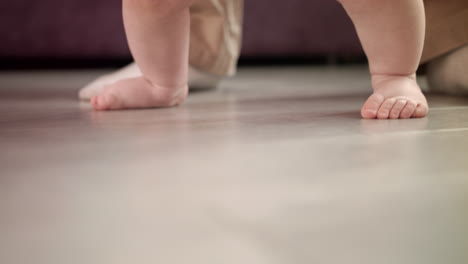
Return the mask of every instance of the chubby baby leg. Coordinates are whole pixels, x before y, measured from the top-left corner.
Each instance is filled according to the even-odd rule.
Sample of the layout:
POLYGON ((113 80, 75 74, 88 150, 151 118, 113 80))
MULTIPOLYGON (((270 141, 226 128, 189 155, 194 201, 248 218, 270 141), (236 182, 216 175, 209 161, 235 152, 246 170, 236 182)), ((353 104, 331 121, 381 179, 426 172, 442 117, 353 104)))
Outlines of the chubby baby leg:
POLYGON ((136 108, 168 107, 180 104, 185 100, 188 92, 187 78, 188 70, 189 35, 190 20, 189 8, 192 0, 123 0, 123 9, 124 21, 127 37, 132 54, 143 75, 140 77, 125 79, 109 86, 97 95, 92 98, 91 103, 96 110, 108 110, 136 108))
POLYGON ((424 5, 422 0, 339 0, 351 18, 355 26, 365 52, 368 57, 373 89, 374 91, 362 108, 361 113, 363 118, 376 119, 420 118, 426 116, 428 112, 428 103, 416 81, 416 72, 421 58, 424 41, 425 25, 424 5))

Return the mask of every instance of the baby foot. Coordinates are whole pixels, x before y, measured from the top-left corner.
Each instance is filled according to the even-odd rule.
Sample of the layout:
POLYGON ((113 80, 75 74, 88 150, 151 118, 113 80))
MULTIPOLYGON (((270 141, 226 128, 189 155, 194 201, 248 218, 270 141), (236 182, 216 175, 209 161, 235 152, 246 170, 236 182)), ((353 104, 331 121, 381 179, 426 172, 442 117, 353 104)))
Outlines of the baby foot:
POLYGON ((366 119, 396 119, 421 118, 427 115, 428 111, 428 104, 426 99, 416 81, 416 74, 408 76, 384 75, 372 75, 372 84, 374 92, 368 99, 363 106, 361 112, 362 117, 366 119))
POLYGON ((136 77, 123 80, 117 82, 104 88, 99 94, 91 98, 91 104, 95 110, 109 110, 126 109, 149 108, 169 107, 181 104, 187 96, 188 92, 188 86, 177 88, 172 88, 153 85, 143 77, 136 77))
MULTIPOLYGON (((105 87, 110 85, 118 81, 129 78, 133 78, 142 76, 141 70, 139 68, 136 64, 137 63, 133 63, 117 71, 100 77, 86 86, 79 90, 79 98, 82 100, 88 100, 103 91, 105 87)), ((221 77, 212 75, 198 70, 191 66, 189 66, 188 80, 190 88, 195 90, 212 89, 216 88, 221 80, 221 77)))

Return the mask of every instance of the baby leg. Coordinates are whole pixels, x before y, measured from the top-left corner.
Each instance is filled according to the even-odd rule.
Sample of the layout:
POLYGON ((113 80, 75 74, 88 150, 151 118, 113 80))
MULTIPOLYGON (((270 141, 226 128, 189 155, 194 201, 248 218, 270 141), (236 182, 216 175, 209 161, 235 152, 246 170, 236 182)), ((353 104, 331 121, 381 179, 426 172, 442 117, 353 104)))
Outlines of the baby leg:
POLYGON ((123 13, 128 42, 134 58, 144 76, 127 79, 114 83, 92 98, 91 103, 96 110, 104 110, 137 108, 168 107, 180 104, 185 100, 188 92, 187 80, 188 64, 190 15, 189 8, 192 0, 123 0, 123 13))
POLYGON ((362 117, 372 119, 376 118, 380 119, 417 118, 424 117, 428 111, 428 104, 416 81, 416 73, 422 53, 425 30, 425 20, 423 0, 340 0, 353 22, 369 61, 370 72, 372 76, 373 93, 365 103, 361 111, 362 117))

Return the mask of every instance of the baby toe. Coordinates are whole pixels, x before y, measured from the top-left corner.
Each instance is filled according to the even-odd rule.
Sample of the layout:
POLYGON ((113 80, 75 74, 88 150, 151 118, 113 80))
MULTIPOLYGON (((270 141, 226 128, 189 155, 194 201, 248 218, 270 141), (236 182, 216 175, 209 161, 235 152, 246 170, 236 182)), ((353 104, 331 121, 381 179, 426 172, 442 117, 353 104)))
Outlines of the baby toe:
POLYGON ((121 105, 121 101, 118 97, 111 93, 105 95, 104 96, 103 94, 102 99, 105 103, 106 109, 109 110, 118 109, 122 108, 121 105))
POLYGON ((361 114, 363 118, 368 119, 374 119, 377 117, 377 113, 380 107, 384 100, 384 99, 383 95, 379 94, 372 94, 368 99, 363 106, 361 110, 361 114))
POLYGON ((98 95, 94 96, 91 100, 91 103, 94 109, 97 110, 101 111, 104 110, 109 110, 114 108, 116 103, 116 97, 111 94, 104 95, 100 94, 102 95, 98 95))
POLYGON ((91 105, 95 110, 99 110, 100 106, 99 105, 99 100, 98 96, 93 96, 90 101, 91 105))
POLYGON ((105 110, 105 105, 104 103, 101 95, 97 95, 92 97, 91 102, 92 107, 96 110, 105 110))
POLYGON ((389 118, 392 119, 398 119, 402 110, 406 105, 407 104, 407 100, 398 100, 394 105, 391 111, 390 110, 389 118))
POLYGON ((415 118, 421 118, 426 116, 428 112, 428 107, 424 106, 426 105, 418 105, 412 117, 415 118))
POLYGON ((388 119, 389 117, 390 112, 395 104, 397 100, 395 98, 392 98, 385 100, 380 107, 377 114, 377 118, 380 119, 388 119))
POLYGON ((408 101, 406 105, 403 109, 400 114, 400 118, 403 119, 407 119, 412 117, 416 109, 417 105, 418 104, 414 101, 410 100, 411 101, 408 101))

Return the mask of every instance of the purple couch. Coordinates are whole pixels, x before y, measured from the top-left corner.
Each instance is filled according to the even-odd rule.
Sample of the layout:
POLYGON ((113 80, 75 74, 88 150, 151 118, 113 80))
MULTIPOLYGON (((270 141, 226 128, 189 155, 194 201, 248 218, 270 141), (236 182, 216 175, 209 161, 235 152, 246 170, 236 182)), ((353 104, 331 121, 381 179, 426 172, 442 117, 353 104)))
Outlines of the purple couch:
MULTIPOLYGON (((130 54, 125 39, 121 18, 121 1, 103 0, 44 0, 38 1, 16 0, 0 2, 0 31, 2 35, 0 43, 0 58, 43 58, 94 59, 129 58, 130 54)), ((362 55, 362 51, 351 23, 339 4, 335 1, 327 0, 246 0, 243 49, 242 56, 247 57, 271 57, 331 55, 362 55)))

